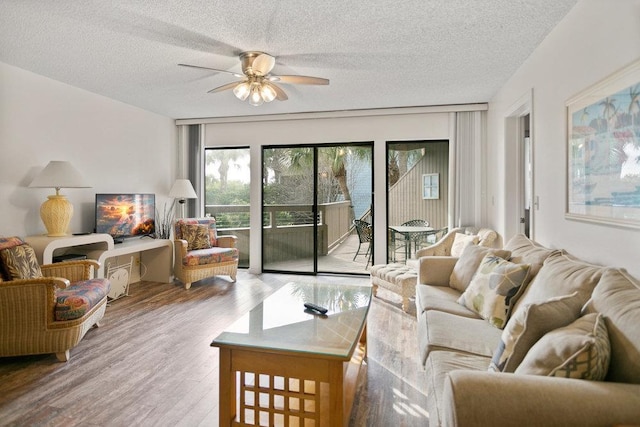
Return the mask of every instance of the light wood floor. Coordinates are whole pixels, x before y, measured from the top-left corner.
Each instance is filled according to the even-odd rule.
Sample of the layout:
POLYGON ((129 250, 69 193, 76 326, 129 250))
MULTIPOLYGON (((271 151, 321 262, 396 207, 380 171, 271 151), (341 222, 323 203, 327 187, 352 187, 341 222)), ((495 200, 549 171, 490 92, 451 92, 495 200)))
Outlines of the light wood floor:
MULTIPOLYGON (((281 286, 290 281, 368 283, 368 278, 327 276, 255 275, 240 270, 235 285, 223 277, 195 283, 189 291, 176 284, 144 282, 131 284, 130 295, 110 303, 101 327, 90 331, 76 348, 72 349, 70 362, 60 364, 53 355, 0 358, 0 426, 218 426, 218 349, 209 346, 212 339, 239 317, 281 286)), ((371 306, 368 319, 368 358, 361 372, 350 426, 428 426, 425 392, 426 378, 417 361, 415 315, 402 312, 399 298, 381 289, 371 306)))

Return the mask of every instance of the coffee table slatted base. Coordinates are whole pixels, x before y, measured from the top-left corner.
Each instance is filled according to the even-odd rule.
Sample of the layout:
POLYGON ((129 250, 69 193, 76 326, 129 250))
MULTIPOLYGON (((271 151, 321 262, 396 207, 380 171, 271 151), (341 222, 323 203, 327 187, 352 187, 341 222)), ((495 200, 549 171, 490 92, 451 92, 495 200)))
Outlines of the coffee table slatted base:
POLYGON ((354 398, 359 369, 366 355, 366 330, 362 335, 349 362, 336 359, 319 358, 312 355, 256 351, 225 347, 220 347, 220 424, 238 426, 268 426, 315 427, 347 425, 354 398))

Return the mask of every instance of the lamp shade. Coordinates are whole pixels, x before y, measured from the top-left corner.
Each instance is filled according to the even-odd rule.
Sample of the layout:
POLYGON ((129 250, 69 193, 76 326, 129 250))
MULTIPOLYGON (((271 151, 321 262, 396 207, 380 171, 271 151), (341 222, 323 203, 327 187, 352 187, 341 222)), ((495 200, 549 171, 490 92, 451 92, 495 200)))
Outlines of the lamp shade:
POLYGON ((180 199, 193 199, 198 197, 191 183, 188 179, 179 179, 174 182, 169 194, 169 197, 180 199))
POLYGON ((91 187, 79 171, 68 161, 50 161, 46 167, 34 178, 29 187, 38 188, 54 188, 58 189, 63 188, 87 188, 91 187))
POLYGON ((65 196, 58 193, 61 188, 90 188, 82 175, 70 162, 64 161, 51 161, 34 179, 29 186, 35 188, 55 188, 57 194, 48 196, 48 200, 41 205, 40 214, 42 220, 47 230, 49 236, 53 237, 66 236, 69 224, 73 214, 73 205, 67 200, 65 196))

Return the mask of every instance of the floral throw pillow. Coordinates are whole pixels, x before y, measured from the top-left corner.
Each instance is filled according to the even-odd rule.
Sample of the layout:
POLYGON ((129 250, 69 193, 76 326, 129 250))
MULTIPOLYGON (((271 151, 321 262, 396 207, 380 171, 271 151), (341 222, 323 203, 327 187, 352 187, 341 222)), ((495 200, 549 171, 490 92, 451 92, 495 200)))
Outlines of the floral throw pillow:
POLYGON ((514 374, 522 374, 539 375, 583 379, 598 381, 604 380, 608 370, 611 352, 607 329, 602 314, 596 313, 591 313, 580 318, 568 326, 551 331, 545 335, 532 347, 516 370, 514 374))
POLYGON ((460 304, 479 314, 484 319, 497 328, 503 329, 506 324, 517 295, 520 293, 527 278, 530 268, 529 264, 516 264, 489 253, 482 260, 468 287, 458 300, 460 304))
POLYGON ((187 249, 188 251, 200 249, 206 249, 211 248, 211 245, 209 233, 209 228, 205 225, 186 224, 182 224, 182 238, 187 241, 188 248, 187 249))
POLYGON ((0 258, 4 267, 4 270, 8 280, 25 279, 42 277, 41 269, 38 263, 36 255, 32 247, 26 244, 16 246, 1 250, 0 251, 0 258))

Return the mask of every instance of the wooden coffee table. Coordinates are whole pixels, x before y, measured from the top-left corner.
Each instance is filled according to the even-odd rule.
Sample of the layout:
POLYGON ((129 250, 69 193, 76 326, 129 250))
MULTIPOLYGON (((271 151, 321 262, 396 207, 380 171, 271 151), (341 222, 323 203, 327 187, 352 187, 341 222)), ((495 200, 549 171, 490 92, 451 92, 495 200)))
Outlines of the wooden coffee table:
POLYGON ((212 341, 211 346, 220 348, 220 426, 243 425, 332 426, 347 425, 354 397, 359 368, 366 354, 366 320, 371 300, 371 286, 289 283, 270 296, 212 341), (304 310, 303 302, 310 302, 330 309, 324 317, 304 310))

